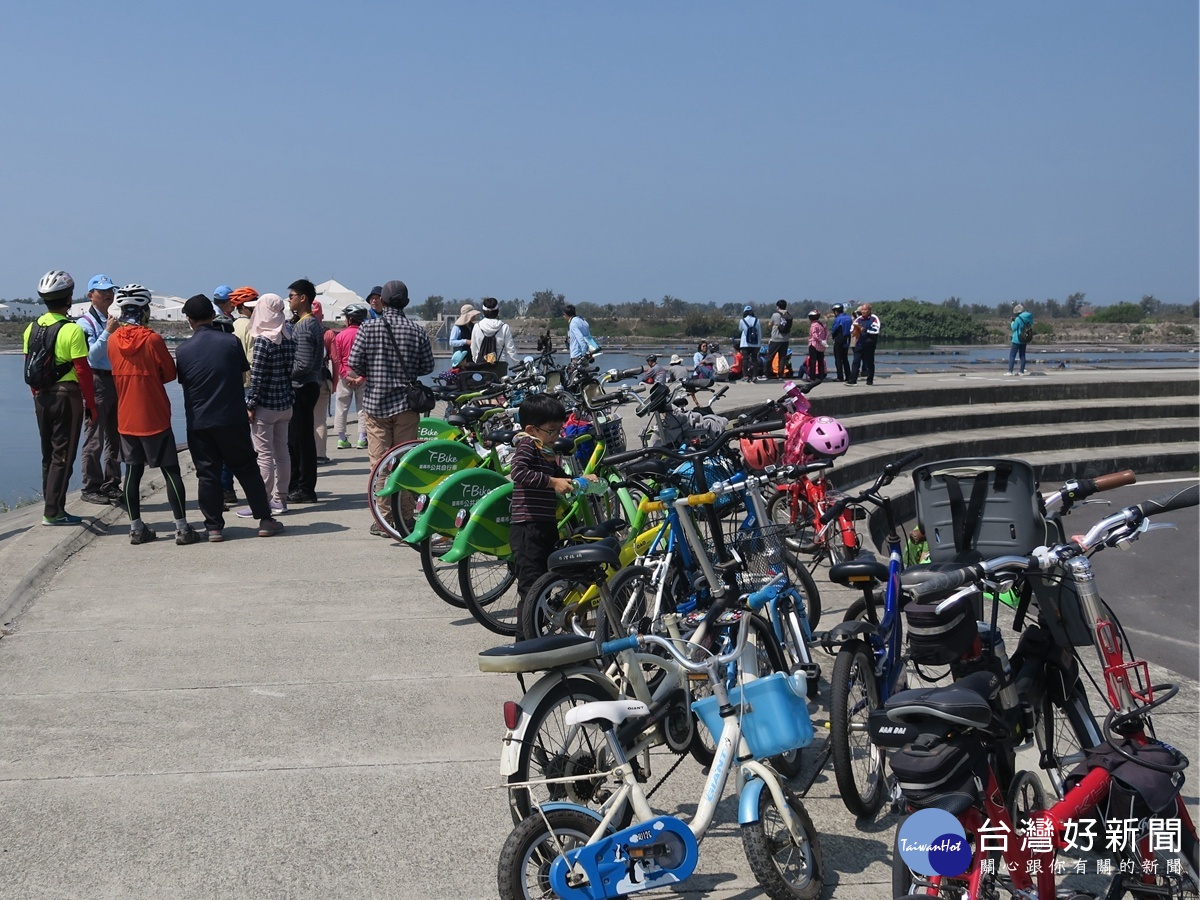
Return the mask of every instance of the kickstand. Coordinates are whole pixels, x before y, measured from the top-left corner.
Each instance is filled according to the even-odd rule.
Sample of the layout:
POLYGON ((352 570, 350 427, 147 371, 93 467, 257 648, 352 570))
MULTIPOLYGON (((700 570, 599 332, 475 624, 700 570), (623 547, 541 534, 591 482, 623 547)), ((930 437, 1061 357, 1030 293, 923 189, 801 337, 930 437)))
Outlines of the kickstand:
POLYGON ((827 737, 822 746, 815 759, 811 773, 803 784, 796 792, 798 796, 802 798, 806 796, 814 783, 817 777, 823 770, 827 764, 831 755, 831 745, 830 741, 827 737))

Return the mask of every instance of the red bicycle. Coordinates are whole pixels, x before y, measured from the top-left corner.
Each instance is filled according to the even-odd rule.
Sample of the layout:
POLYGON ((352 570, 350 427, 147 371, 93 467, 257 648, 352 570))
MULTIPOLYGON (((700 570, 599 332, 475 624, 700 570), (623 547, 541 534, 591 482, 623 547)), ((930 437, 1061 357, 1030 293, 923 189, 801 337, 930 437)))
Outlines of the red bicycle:
MULTIPOLYGON (((1200 504, 1200 488, 1193 486, 1127 508, 1101 521, 1084 536, 1025 556, 1004 556, 928 574, 909 591, 919 598, 977 582, 994 591, 997 582, 1029 572, 1054 573, 1072 581, 1102 663, 1109 710, 1103 725, 1104 742, 1086 751, 1086 760, 1070 776, 1062 799, 1048 806, 1040 789, 1006 799, 993 768, 991 746, 1003 728, 994 700, 997 688, 965 683, 896 693, 869 725, 873 741, 899 748, 890 759, 909 812, 937 809, 952 813, 965 834, 969 863, 961 874, 913 874, 898 851, 893 862, 893 891, 904 900, 927 896, 991 900, 1005 892, 1019 898, 1195 898, 1200 895, 1200 842, 1180 792, 1188 759, 1179 750, 1155 738, 1149 714, 1179 692, 1176 684, 1151 685, 1147 662, 1124 658, 1125 635, 1098 595, 1088 555, 1103 548, 1128 544, 1152 528, 1148 516, 1200 504), (1097 875, 1112 876, 1103 896, 1070 886, 1059 890, 1057 856, 1062 850, 1107 850, 1117 856, 1097 863, 1097 875), (1094 834, 1098 822, 1105 822, 1104 834, 1094 834), (1025 815, 1022 831, 1013 819, 1025 815)), ((1033 773, 1018 773, 1014 784, 1035 785, 1033 773)), ((938 606, 957 603, 962 592, 956 592, 938 606)))

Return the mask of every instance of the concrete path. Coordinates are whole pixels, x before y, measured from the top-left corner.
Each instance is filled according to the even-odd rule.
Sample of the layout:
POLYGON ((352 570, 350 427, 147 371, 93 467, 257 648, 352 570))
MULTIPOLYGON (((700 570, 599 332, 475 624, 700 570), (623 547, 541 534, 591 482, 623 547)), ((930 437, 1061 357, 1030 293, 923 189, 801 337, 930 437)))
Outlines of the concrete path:
MULTIPOLYGON (((363 451, 334 451, 336 464, 321 470, 318 505, 297 506, 283 518, 288 530, 279 538, 259 539, 249 521, 229 520, 224 544, 177 547, 168 538, 170 515, 161 490, 148 496, 143 515, 162 537, 158 543, 131 547, 122 513, 115 509, 72 533, 34 526, 41 510, 25 509, 0 517, 0 593, 5 631, 0 649, 0 896, 117 898, 495 898, 498 849, 511 828, 498 768, 502 702, 520 696, 515 678, 479 674, 474 655, 500 640, 430 594, 414 552, 369 535, 363 500, 368 463, 363 451)), ((832 884, 826 896, 852 900, 890 897, 889 855, 895 818, 857 825, 838 800, 831 772, 824 773, 805 802, 821 833, 832 884)), ((679 895, 743 899, 762 896, 742 854, 733 802, 728 797, 703 849, 700 872, 679 895)), ((1194 681, 1158 719, 1163 737, 1195 752, 1200 701, 1194 681)), ((665 811, 689 812, 700 790, 700 771, 688 760, 658 795, 665 811)), ((821 588, 830 622, 852 599, 824 582, 821 588)), ((772 386, 742 387, 741 405, 754 393, 770 396, 772 386)), ((656 760, 661 774, 673 760, 656 760)))

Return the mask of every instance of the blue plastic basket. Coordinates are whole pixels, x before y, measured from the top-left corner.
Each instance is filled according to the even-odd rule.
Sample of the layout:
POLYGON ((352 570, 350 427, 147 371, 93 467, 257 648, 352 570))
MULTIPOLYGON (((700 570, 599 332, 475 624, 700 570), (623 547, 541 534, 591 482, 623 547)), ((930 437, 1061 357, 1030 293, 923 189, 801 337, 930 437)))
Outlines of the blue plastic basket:
MULTIPOLYGON (((761 759, 808 746, 813 741, 814 733, 807 706, 805 680, 802 672, 791 676, 782 673, 774 674, 748 682, 729 691, 731 704, 738 705, 744 693, 746 704, 741 711, 742 734, 754 758, 761 759)), ((692 707, 714 738, 722 733, 723 725, 715 695, 694 702, 692 707)))

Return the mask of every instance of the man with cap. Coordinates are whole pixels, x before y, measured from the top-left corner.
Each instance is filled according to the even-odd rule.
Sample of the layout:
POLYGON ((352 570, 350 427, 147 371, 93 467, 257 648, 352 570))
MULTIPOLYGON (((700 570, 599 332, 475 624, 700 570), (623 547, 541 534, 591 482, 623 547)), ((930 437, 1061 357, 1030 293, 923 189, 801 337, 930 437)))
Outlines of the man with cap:
POLYGON ((667 383, 670 379, 668 369, 658 363, 658 356, 655 354, 649 354, 646 358, 646 365, 642 378, 643 382, 648 384, 667 383))
POLYGON ((577 314, 576 307, 572 304, 565 304, 563 308, 564 317, 568 319, 568 347, 570 360, 578 360, 599 348, 590 331, 590 326, 586 319, 577 314))
POLYGON ((879 317, 873 314, 871 303, 864 303, 858 309, 852 327, 852 335, 856 340, 853 351, 853 358, 850 377, 845 384, 856 384, 861 370, 868 386, 873 385, 875 372, 875 353, 881 326, 879 317))
POLYGON ((846 381, 850 376, 849 350, 852 325, 852 317, 846 313, 844 304, 837 303, 832 306, 832 311, 835 316, 829 328, 829 338, 833 345, 837 382, 846 381))
POLYGON ((116 286, 107 275, 99 274, 89 280, 87 295, 91 307, 76 321, 84 332, 88 346, 88 361, 92 371, 97 413, 85 426, 81 460, 82 476, 82 500, 100 505, 122 505, 121 471, 119 457, 119 434, 117 428, 117 399, 107 347, 109 336, 117 327, 115 319, 108 319, 116 286))
POLYGON ((42 487, 44 506, 42 525, 67 526, 82 524, 82 518, 66 513, 65 506, 67 490, 77 454, 82 423, 95 417, 93 380, 88 359, 88 346, 83 330, 67 316, 71 305, 75 283, 69 274, 61 270, 53 270, 42 277, 37 292, 48 310, 24 330, 23 348, 27 361, 30 354, 38 355, 39 347, 53 356, 55 381, 39 387, 31 386, 42 449, 42 487))
POLYGON ((515 365, 518 361, 514 339, 510 327, 499 319, 499 301, 493 297, 485 297, 481 304, 483 308, 483 319, 476 322, 472 331, 470 353, 475 368, 492 370, 499 375, 506 374, 508 365, 515 365))
POLYGON ((242 384, 242 376, 249 368, 240 340, 213 327, 214 311, 206 296, 198 295, 189 299, 182 308, 194 333, 176 349, 178 379, 184 394, 188 445, 198 480, 198 504, 204 517, 209 543, 224 540, 222 468, 227 468, 241 485, 253 517, 259 520, 258 536, 269 537, 282 532, 283 526, 274 519, 253 446, 242 384))
POLYGON ((298 279, 289 286, 288 303, 293 316, 292 336, 297 345, 292 374, 292 384, 295 394, 292 418, 289 423, 289 449, 291 456, 291 488, 287 500, 292 503, 316 503, 317 463, 317 447, 315 433, 315 422, 326 354, 322 326, 311 310, 317 294, 315 287, 309 279, 298 279))
MULTIPOLYGON (((390 448, 403 441, 416 439, 421 414, 409 407, 409 389, 420 377, 433 371, 434 362, 431 344, 425 330, 406 317, 403 312, 409 301, 408 289, 403 281, 393 280, 382 286, 381 297, 383 309, 378 318, 367 321, 360 328, 346 363, 346 381, 351 388, 365 382, 363 406, 367 429, 368 453, 373 468, 390 448)), ((380 512, 410 529, 413 515, 413 495, 404 491, 400 496, 400 516, 396 516, 389 503, 380 502, 380 512)), ((372 534, 386 535, 377 524, 371 523, 372 534)))
POLYGON ((743 373, 747 381, 757 380, 761 377, 760 364, 761 330, 761 322, 755 314, 751 305, 746 305, 739 323, 740 335, 740 345, 743 361, 743 373))
POLYGON ((212 303, 214 310, 214 326, 228 333, 233 333, 234 305, 231 299, 234 290, 231 286, 223 284, 215 288, 212 303))
POLYGON ((776 309, 770 318, 771 332, 768 347, 766 365, 767 369, 766 377, 773 379, 783 379, 786 366, 792 321, 792 317, 788 310, 787 300, 781 299, 776 302, 776 309))
POLYGON ((453 353, 464 351, 466 356, 457 363, 451 365, 462 365, 465 361, 469 366, 470 360, 471 337, 475 322, 483 314, 469 303, 460 306, 460 314, 453 324, 449 335, 449 347, 453 353))

